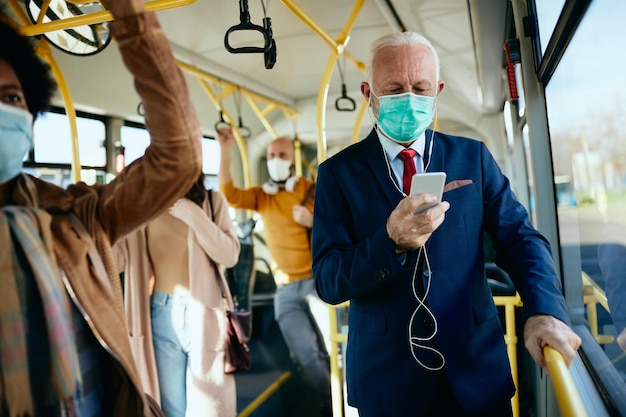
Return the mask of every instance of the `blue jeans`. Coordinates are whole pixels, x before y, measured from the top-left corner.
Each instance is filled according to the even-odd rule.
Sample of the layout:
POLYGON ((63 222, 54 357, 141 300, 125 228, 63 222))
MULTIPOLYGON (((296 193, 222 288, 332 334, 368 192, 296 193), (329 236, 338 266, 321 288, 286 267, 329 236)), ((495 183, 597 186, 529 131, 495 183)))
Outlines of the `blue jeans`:
POLYGON ((329 360, 328 355, 323 346, 317 326, 310 312, 308 301, 310 297, 318 298, 313 278, 310 278, 278 287, 274 300, 275 318, 279 326, 292 358, 299 368, 304 381, 317 395, 321 406, 328 408, 330 404, 330 393, 329 360))
POLYGON ((186 388, 190 376, 189 355, 190 349, 189 320, 188 307, 189 295, 173 295, 154 291, 151 300, 151 310, 152 336, 158 375, 162 408, 167 417, 185 417, 187 403, 186 388))

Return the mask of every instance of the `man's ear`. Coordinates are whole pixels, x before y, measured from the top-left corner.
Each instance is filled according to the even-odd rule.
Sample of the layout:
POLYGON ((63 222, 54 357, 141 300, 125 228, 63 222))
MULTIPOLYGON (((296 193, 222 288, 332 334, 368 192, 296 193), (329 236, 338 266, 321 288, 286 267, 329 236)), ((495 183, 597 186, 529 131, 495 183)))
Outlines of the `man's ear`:
POLYGON ((369 84, 366 82, 361 82, 360 88, 362 94, 369 103, 371 90, 369 84))
POLYGON ((437 88, 438 88, 437 95, 439 95, 441 93, 445 86, 445 84, 443 80, 439 80, 437 88))

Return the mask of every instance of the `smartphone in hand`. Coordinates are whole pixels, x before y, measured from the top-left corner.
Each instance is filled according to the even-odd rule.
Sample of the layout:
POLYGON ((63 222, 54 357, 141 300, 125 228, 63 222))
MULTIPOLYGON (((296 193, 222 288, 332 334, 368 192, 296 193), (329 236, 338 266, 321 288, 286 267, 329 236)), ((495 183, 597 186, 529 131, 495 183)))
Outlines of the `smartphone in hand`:
POLYGON ((431 194, 437 196, 437 201, 431 204, 426 204, 417 208, 414 214, 420 213, 440 203, 441 202, 446 176, 446 172, 429 172, 427 173, 421 173, 415 174, 412 178, 410 193, 410 195, 424 194, 431 194))

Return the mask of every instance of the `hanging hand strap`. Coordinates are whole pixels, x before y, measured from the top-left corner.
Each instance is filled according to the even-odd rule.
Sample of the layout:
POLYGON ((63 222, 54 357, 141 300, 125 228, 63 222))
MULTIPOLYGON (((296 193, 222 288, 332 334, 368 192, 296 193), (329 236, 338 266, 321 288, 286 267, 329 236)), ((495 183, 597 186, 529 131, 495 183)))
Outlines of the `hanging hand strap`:
POLYGON ((264 53, 270 49, 272 40, 271 35, 271 30, 269 31, 264 27, 251 23, 248 5, 248 0, 239 0, 240 14, 240 23, 229 28, 225 34, 224 43, 228 52, 237 54, 238 53, 264 53), (235 48, 230 45, 229 38, 231 34, 238 31, 258 31, 263 35, 264 41, 264 47, 246 46, 235 48))

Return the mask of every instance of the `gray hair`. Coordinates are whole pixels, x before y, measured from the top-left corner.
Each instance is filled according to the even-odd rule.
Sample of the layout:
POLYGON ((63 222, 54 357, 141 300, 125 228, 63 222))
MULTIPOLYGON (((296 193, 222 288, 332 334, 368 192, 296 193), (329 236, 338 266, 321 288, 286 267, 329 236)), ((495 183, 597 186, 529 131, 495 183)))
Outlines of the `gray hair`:
POLYGON ((440 63, 438 54, 430 41, 421 34, 414 32, 399 32, 382 36, 371 43, 369 49, 369 55, 366 69, 367 81, 371 83, 371 70, 374 60, 381 49, 390 46, 396 47, 404 45, 409 45, 413 46, 418 45, 426 45, 432 52, 434 57, 436 68, 436 76, 438 81, 440 78, 440 63))

